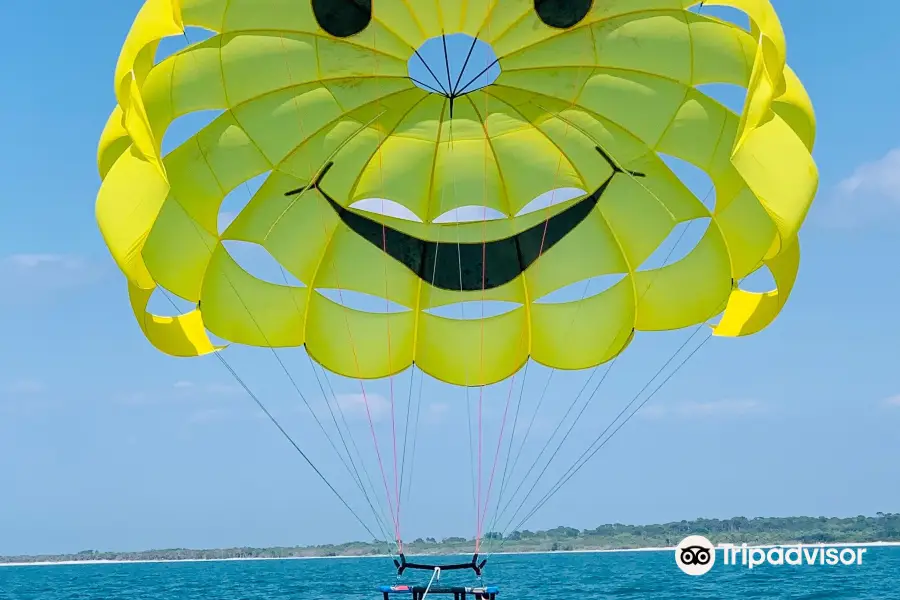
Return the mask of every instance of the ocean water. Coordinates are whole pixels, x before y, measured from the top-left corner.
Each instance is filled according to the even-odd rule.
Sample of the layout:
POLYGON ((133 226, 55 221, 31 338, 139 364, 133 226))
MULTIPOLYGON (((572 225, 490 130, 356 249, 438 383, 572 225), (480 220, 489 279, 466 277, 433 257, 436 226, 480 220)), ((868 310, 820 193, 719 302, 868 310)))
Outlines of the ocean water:
MULTIPOLYGON (((486 574, 486 582, 500 586, 500 599, 619 599, 702 600, 706 599, 875 600, 900 599, 900 547, 869 548, 860 566, 766 566, 750 569, 717 564, 709 573, 695 578, 684 574, 675 565, 673 552, 571 553, 492 556, 486 574)), ((375 587, 397 581, 389 559, 364 558, 356 559, 243 561, 0 567, 0 600, 338 600, 381 599, 375 587)), ((471 584, 472 575, 448 573, 441 578, 444 584, 471 584)), ((427 583, 430 574, 419 571, 412 580, 427 583)))

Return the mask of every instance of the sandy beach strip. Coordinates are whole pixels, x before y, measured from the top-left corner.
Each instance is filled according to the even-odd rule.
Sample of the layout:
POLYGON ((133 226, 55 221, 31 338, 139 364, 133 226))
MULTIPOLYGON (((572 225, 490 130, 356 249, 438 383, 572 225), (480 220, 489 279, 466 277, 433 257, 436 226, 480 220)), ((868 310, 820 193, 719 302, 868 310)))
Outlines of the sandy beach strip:
MULTIPOLYGON (((19 562, 0 563, 0 567, 57 566, 90 565, 147 564, 220 562, 243 561, 311 560, 391 558, 391 555, 340 555, 338 556, 304 556, 282 557, 244 557, 189 559, 149 560, 87 560, 65 561, 19 562)), ((557 551, 522 551, 487 553, 494 556, 505 555, 591 554, 643 552, 670 552, 675 550, 675 546, 661 547, 606 549, 563 550, 557 551)), ((833 547, 846 548, 863 547, 867 548, 882 547, 899 547, 900 542, 877 541, 873 542, 826 543, 816 544, 803 544, 807 547, 833 547)), ((789 547, 798 544, 783 543, 785 544, 748 544, 748 546, 760 548, 789 547)), ((441 557, 454 555, 431 554, 422 556, 441 557)))

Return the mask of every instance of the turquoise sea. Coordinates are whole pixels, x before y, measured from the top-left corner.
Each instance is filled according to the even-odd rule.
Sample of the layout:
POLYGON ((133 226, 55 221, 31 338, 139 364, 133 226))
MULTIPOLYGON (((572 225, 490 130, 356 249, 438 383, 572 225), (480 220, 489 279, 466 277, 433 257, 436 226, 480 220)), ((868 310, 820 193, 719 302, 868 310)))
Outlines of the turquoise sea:
MULTIPOLYGON (((491 558, 485 581, 501 586, 500 598, 520 600, 629 599, 691 600, 716 599, 867 600, 900 598, 900 547, 869 548, 861 566, 791 566, 746 568, 716 565, 710 573, 695 578, 684 574, 675 566, 673 552, 646 552, 503 555, 491 558)), ((0 600, 356 600, 368 598, 380 600, 376 586, 396 582, 389 559, 364 558, 358 559, 284 560, 0 567, 0 600)), ((449 572, 441 579, 444 584, 470 582, 471 577, 449 572)), ((429 574, 421 571, 418 575, 426 584, 429 574)), ((448 596, 432 596, 436 600, 448 596)))

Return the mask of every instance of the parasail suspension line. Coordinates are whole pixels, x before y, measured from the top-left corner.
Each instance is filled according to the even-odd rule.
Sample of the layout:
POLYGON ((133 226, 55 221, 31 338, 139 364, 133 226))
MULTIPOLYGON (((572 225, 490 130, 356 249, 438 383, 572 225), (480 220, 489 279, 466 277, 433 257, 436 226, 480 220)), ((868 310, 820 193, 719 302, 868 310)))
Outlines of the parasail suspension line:
MULTIPOLYGON (((601 155, 611 168, 612 172, 603 187, 609 184, 617 173, 624 173, 628 175, 633 179, 637 177, 644 177, 644 174, 634 171, 626 171, 615 161, 609 155, 594 138, 589 135, 584 134, 582 130, 574 127, 570 121, 564 119, 566 134, 571 127, 585 135, 589 139, 594 141, 596 151, 601 155)), ((487 497, 484 503, 483 513, 480 518, 479 530, 481 532, 486 518, 490 501, 490 496, 497 460, 499 457, 500 447, 505 426, 507 413, 512 392, 512 384, 510 391, 510 397, 507 398, 506 407, 504 411, 502 424, 493 466, 490 478, 487 497)), ((500 492, 497 499, 497 507, 499 508, 503 493, 506 488, 506 475, 510 457, 509 450, 511 450, 516 426, 527 374, 527 361, 525 371, 523 376, 522 387, 519 397, 514 420, 512 437, 510 439, 504 466, 504 474, 501 480, 500 492)), ((527 438, 535 421, 536 417, 550 384, 555 369, 552 369, 550 374, 543 389, 535 410, 520 446, 516 457, 513 463, 513 467, 510 471, 510 476, 514 473, 516 465, 527 440, 527 438)), ((538 256, 539 257, 543 255, 549 225, 551 220, 550 209, 553 203, 552 198, 545 210, 546 216, 538 256)), ((498 59, 486 66, 484 70, 462 88, 463 90, 484 73, 498 62, 498 59)), ((560 156, 557 166, 556 177, 559 177, 562 164, 562 156, 560 156)), ((585 286, 582 296, 582 300, 586 296, 589 286, 589 282, 585 286)), ((492 517, 492 523, 495 523, 499 517, 499 513, 495 513, 492 517)), ((572 100, 570 108, 576 104, 578 96, 575 96, 572 100)), ((480 540, 476 540, 476 552, 480 547, 480 540)), ((493 545, 494 541, 493 535, 489 541, 489 547, 493 545)), ((521 483, 517 488, 513 495, 513 499, 521 486, 521 483)), ((575 317, 574 315, 572 321, 570 328, 574 325, 575 317)), ((581 72, 582 67, 579 67, 577 72, 581 72)), ((523 484, 528 475, 526 473, 523 484)), ((581 308, 580 303, 577 310, 581 308)), ((485 132, 487 135, 487 130, 485 127, 485 132)), ((487 102, 487 96, 484 101, 487 102)), ((538 103, 534 103, 539 107, 538 103)), ((486 135, 486 140, 489 139, 486 135)))
MULTIPOLYGON (((561 487, 571 479, 602 447, 606 445, 619 430, 677 373, 706 343, 713 336, 710 334, 688 354, 660 384, 601 442, 600 441, 603 436, 626 410, 634 403, 647 386, 643 388, 613 421, 595 440, 576 462, 554 485, 548 493, 544 495, 535 507, 517 524, 516 528, 520 527, 557 493, 561 487), (592 447, 599 442, 596 448, 592 447)), ((695 331, 675 353, 677 355, 704 325, 700 324, 695 331)), ((662 372, 662 368, 658 373, 662 372)))
MULTIPOLYGON (((240 386, 264 413, 286 439, 344 506, 362 526, 373 539, 379 539, 357 513, 329 481, 320 470, 287 432, 280 423, 271 413, 257 396, 242 379, 235 370, 222 355, 218 350, 214 355, 240 386)), ((177 306, 168 294, 164 292, 165 297, 177 310, 177 306)))
MULTIPOLYGON (((375 539, 379 539, 360 518, 322 473, 311 461, 265 407, 256 395, 246 385, 233 368, 229 365, 220 352, 215 352, 217 357, 232 375, 270 419, 326 484, 337 496, 342 503, 364 527, 369 534, 375 539)), ((267 342, 269 348, 292 383, 294 388, 315 419, 319 427, 323 432, 344 466, 349 472, 349 468, 328 434, 317 417, 275 349, 268 341, 267 337, 231 280, 226 275, 226 280, 234 293, 261 334, 267 342)), ((191 221, 195 231, 211 254, 213 250, 199 230, 197 223, 191 221)), ((380 517, 368 498, 366 491, 362 489, 364 495, 375 515, 376 521, 384 533, 380 517)), ((201 155, 208 164, 209 160, 201 147, 201 155)), ((192 43, 185 30, 183 34, 189 44, 192 43)), ((167 296, 169 302, 173 304, 171 298, 167 296)), ((349 137, 354 137, 359 131, 349 137)), ((344 140, 344 145, 350 140, 344 140)), ((358 485, 362 484, 357 480, 358 485)))
MULTIPOLYGON (((529 490, 519 504, 506 528, 502 529, 504 533, 519 512, 524 506, 527 501, 563 445, 566 441, 582 415, 615 365, 620 356, 616 356, 602 377, 599 383, 595 386, 587 400, 583 405, 570 425, 548 460, 532 484, 529 490)), ((644 174, 623 169, 602 146, 595 138, 578 126, 554 111, 552 111, 536 103, 539 108, 553 114, 567 124, 583 134, 596 144, 595 148, 603 157, 612 169, 614 173, 623 173, 629 176, 633 181, 639 185, 652 196, 656 199, 656 194, 636 178, 645 176, 644 174)), ((574 408, 585 389, 596 373, 596 366, 594 372, 589 378, 585 385, 570 405, 560 422, 546 442, 538 455, 514 492, 502 509, 499 509, 500 500, 498 497, 498 511, 493 518, 494 522, 498 521, 512 502, 527 479, 529 475, 551 443, 556 434, 570 413, 574 408)), ((680 243, 687 231, 686 227, 681 233, 675 243, 669 251, 664 261, 664 265, 668 263, 675 249, 680 243)), ((650 383, 658 377, 662 369, 673 360, 685 345, 682 345, 654 377, 650 379, 642 391, 638 393, 638 397, 650 383)), ((533 421, 545 393, 549 384, 549 378, 532 419, 533 421)), ((651 283, 638 300, 638 305, 655 282, 655 276, 651 283)), ((520 452, 524 445, 530 426, 520 446, 520 452)), ((620 418, 617 416, 610 425, 610 427, 620 418)), ((707 198, 714 188, 710 188, 706 195, 707 198)), ((519 456, 517 456, 512 469, 514 469, 519 456)), ((573 317, 573 324, 578 312, 573 317)), ((688 339, 688 341, 693 338, 693 333, 688 339)), ((532 511, 526 519, 530 517, 534 511, 532 511)), ((506 541, 501 541, 501 548, 504 542, 506 541)), ((587 293, 587 285, 584 292, 587 293)), ((554 371, 556 370, 551 371, 551 378, 554 371)), ((517 529, 521 524, 516 526, 517 529)))
POLYGON ((308 457, 294 440, 265 406, 251 390, 219 352, 214 353, 222 364, 232 375, 238 383, 270 420, 326 485, 364 528, 374 539, 379 539, 365 523, 308 457))
MULTIPOLYGON (((396 428, 395 419, 393 387, 393 380, 391 381, 392 429, 394 440, 394 458, 396 509, 389 490, 380 448, 378 442, 365 386, 361 378, 357 377, 365 405, 370 431, 384 486, 389 510, 394 524, 395 536, 398 548, 401 553, 403 547, 400 529, 400 502, 399 483, 397 472, 396 428)), ((322 179, 333 164, 333 159, 344 146, 387 112, 386 108, 360 127, 346 139, 331 153, 322 166, 311 178, 311 183, 301 188, 287 192, 285 196, 299 196, 311 189, 315 189, 324 195, 324 191, 318 187, 322 179)), ((358 371, 359 365, 352 333, 349 326, 349 321, 345 321, 352 351, 358 371)), ((337 282, 339 295, 343 296, 336 266, 332 258, 332 264, 337 282)), ((291 207, 297 200, 290 202, 291 207)), ((284 210, 282 216, 288 211, 284 210)), ((390 353, 390 341, 388 350, 390 353)))

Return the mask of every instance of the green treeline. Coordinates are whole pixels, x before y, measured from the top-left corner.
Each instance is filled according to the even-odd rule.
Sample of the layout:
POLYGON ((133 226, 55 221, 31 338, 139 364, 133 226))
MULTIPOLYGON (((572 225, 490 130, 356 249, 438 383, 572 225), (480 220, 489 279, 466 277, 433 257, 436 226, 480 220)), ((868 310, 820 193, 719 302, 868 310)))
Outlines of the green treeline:
MULTIPOLYGON (((900 513, 879 513, 874 517, 859 516, 848 518, 810 517, 770 517, 718 519, 702 519, 650 525, 609 524, 583 530, 562 526, 546 531, 515 531, 503 538, 499 533, 487 533, 483 544, 484 552, 532 552, 639 548, 673 546, 686 536, 692 534, 703 534, 715 543, 756 544, 797 543, 842 543, 888 541, 900 541, 900 513)), ((384 542, 351 542, 335 545, 258 548, 194 549, 175 548, 135 552, 105 552, 86 550, 74 554, 0 557, 0 563, 18 563, 113 560, 123 561, 190 560, 214 559, 361 556, 387 554, 388 548, 384 542)), ((453 536, 439 541, 431 537, 405 543, 406 554, 464 554, 472 551, 473 540, 453 536)))

